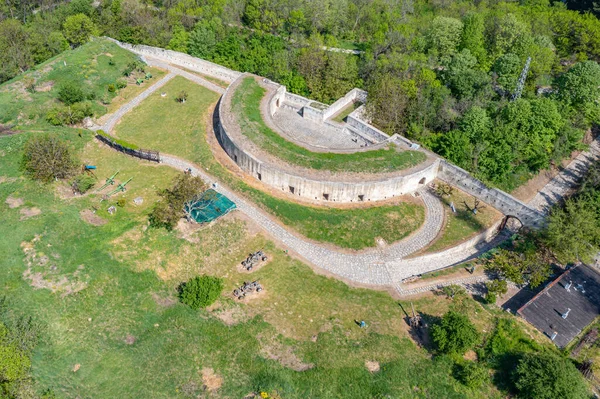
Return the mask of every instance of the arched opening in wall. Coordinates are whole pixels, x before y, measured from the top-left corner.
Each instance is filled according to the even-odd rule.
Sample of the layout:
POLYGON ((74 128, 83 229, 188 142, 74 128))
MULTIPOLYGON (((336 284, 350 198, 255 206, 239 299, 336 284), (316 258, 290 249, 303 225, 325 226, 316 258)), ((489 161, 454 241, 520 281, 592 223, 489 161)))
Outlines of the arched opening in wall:
POLYGON ((364 195, 358 195, 358 200, 362 202, 363 200, 364 202, 364 195))
POLYGON ((262 176, 261 173, 257 173, 257 177, 260 182, 262 180, 262 176))
POLYGON ((295 192, 295 187, 291 186, 289 186, 289 192, 292 194, 296 193, 295 192))
POLYGON ((522 221, 517 217, 513 215, 505 215, 499 227, 500 232, 504 230, 504 229, 508 229, 512 231, 516 231, 520 230, 523 225, 522 221))
POLYGON ((238 161, 238 156, 236 155, 234 155, 234 160, 236 164, 238 161))
POLYGON ((325 193, 323 193, 323 199, 327 201, 329 200, 329 194, 325 193))
POLYGON ((424 176, 419 182, 419 184, 424 184, 426 183, 426 179, 424 176))

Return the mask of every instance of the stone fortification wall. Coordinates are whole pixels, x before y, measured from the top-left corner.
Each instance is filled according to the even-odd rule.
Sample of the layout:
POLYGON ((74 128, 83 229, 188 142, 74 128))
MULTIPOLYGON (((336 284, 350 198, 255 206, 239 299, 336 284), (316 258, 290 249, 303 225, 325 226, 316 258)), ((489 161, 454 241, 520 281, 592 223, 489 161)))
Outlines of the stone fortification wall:
MULTIPOLYGON (((302 197, 313 200, 344 202, 375 201, 390 198, 412 192, 422 187, 436 177, 439 166, 439 160, 437 159, 426 167, 407 175, 401 175, 371 181, 364 179, 358 182, 348 182, 312 179, 285 171, 273 164, 264 162, 256 157, 235 140, 227 131, 240 128, 232 125, 236 119, 229 111, 229 102, 232 91, 236 89, 242 77, 229 87, 219 102, 218 111, 218 139, 225 151, 236 164, 247 173, 268 185, 286 192, 302 197)), ((278 90, 274 96, 282 96, 278 90)))
POLYGON ((124 43, 108 37, 106 39, 112 41, 121 47, 139 55, 152 57, 179 66, 216 78, 224 81, 230 83, 242 75, 241 73, 207 61, 179 52, 143 45, 133 45, 128 43, 124 43))
POLYGON ((472 176, 466 171, 444 160, 440 162, 440 169, 438 174, 438 178, 478 198, 506 215, 517 217, 523 225, 535 228, 541 228, 544 224, 544 216, 543 214, 508 194, 498 189, 488 187, 482 182, 472 176))
POLYGON ((327 108, 323 113, 323 118, 327 119, 331 117, 343 109, 347 106, 357 101, 362 103, 366 102, 367 92, 357 88, 355 88, 350 91, 343 97, 339 99, 327 108))
POLYGON ((269 101, 269 112, 272 118, 278 108, 282 106, 284 101, 285 101, 287 90, 286 92, 286 87, 280 84, 275 92, 275 93, 269 101))
MULTIPOLYGON (((390 139, 390 136, 389 136, 380 130, 372 126, 361 118, 361 116, 364 111, 364 104, 347 116, 346 123, 350 128, 371 139, 373 143, 379 143, 390 139)), ((404 139, 409 143, 408 140, 404 139)))

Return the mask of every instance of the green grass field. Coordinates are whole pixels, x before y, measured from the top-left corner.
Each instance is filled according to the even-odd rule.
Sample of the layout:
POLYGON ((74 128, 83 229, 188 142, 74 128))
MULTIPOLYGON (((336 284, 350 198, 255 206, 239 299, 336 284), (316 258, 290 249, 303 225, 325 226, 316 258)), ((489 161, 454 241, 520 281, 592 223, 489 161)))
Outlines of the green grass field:
POLYGON ((363 104, 358 102, 353 102, 347 106, 331 118, 334 121, 341 123, 345 122, 346 119, 348 115, 357 109, 363 104))
POLYGON ((147 68, 155 77, 139 86, 132 82, 125 88, 113 93, 108 92, 108 84, 115 84, 117 80, 124 79, 123 72, 128 63, 136 60, 137 56, 119 47, 114 43, 101 39, 97 39, 76 49, 67 51, 37 66, 32 70, 27 72, 0 86, 0 123, 26 127, 30 129, 37 128, 46 128, 50 126, 45 119, 47 111, 59 103, 56 99, 59 87, 66 82, 77 82, 92 99, 93 110, 96 116, 101 116, 107 112, 107 108, 101 101, 109 102, 117 97, 114 106, 119 104, 119 96, 128 98, 146 88, 148 84, 161 77, 165 73, 155 68, 147 68), (26 86, 29 81, 35 82, 35 91, 29 91, 26 86), (111 59, 114 65, 110 64, 111 59))
MULTIPOLYGON (((120 196, 101 203, 99 194, 62 200, 55 192, 62 182, 43 187, 22 177, 16 166, 27 134, 0 138, 0 218, 1 284, 13 310, 32 316, 45 326, 33 359, 32 371, 38 390, 52 389, 59 398, 107 397, 156 398, 187 398, 202 395, 203 372, 210 368, 223 383, 210 397, 241 398, 251 392, 263 391, 286 398, 367 398, 376 397, 413 398, 416 389, 434 397, 455 398, 500 397, 492 385, 474 393, 451 378, 452 363, 445 359, 433 360, 408 339, 402 309, 385 293, 350 288, 337 280, 316 275, 306 266, 288 256, 259 234, 253 233, 232 214, 215 224, 189 235, 190 241, 179 238, 178 232, 148 229, 146 216, 156 189, 167 186, 175 172, 169 168, 136 160, 92 142, 88 133, 80 137, 67 129, 61 134, 82 151, 81 158, 97 165, 100 180, 120 168, 120 178, 135 177, 124 196, 126 203, 113 217, 105 212, 120 196), (208 310, 194 311, 174 301, 177 284, 202 272, 225 278, 225 290, 219 302, 208 310), (242 282, 257 277, 265 287, 263 295, 246 303, 235 302, 227 293, 242 282), (235 266, 248 252, 263 246, 272 260, 251 275, 240 273, 235 266), (108 222, 100 227, 83 222, 79 212, 97 206, 97 215, 108 222), (27 267, 34 268, 56 293, 23 276, 27 267), (21 208, 36 207, 42 211, 38 216, 22 220, 21 208), (379 361, 382 370, 371 374, 364 365, 366 361, 379 361), (9 208, 5 201, 9 196, 23 199, 22 207, 9 208), (85 288, 71 294, 65 282, 82 282, 85 288), (370 328, 357 328, 354 319, 367 319, 370 328), (143 206, 134 206, 130 199, 143 196, 143 206), (32 258, 23 251, 31 247, 32 258)), ((428 299, 414 301, 418 310, 439 316, 449 305, 428 299)), ((490 323, 490 315, 480 314, 478 323, 490 323)), ((481 306, 473 302, 469 310, 481 313, 481 306)))
POLYGON ((411 203, 350 209, 344 209, 304 206, 270 196, 246 185, 223 168, 214 158, 206 140, 207 109, 216 102, 218 95, 181 77, 176 77, 165 85, 161 92, 167 92, 167 97, 161 97, 160 93, 154 93, 133 111, 125 115, 114 131, 116 136, 141 147, 154 149, 194 161, 223 180, 230 186, 242 192, 276 216, 284 223, 311 239, 331 243, 344 248, 360 249, 375 246, 375 238, 380 237, 391 243, 405 237, 420 226, 424 219, 424 211, 422 207, 411 203), (183 105, 175 102, 174 98, 183 88, 189 93, 188 100, 183 105))
POLYGON ((258 85, 253 77, 247 77, 233 93, 231 104, 232 112, 236 115, 243 134, 264 150, 288 163, 307 168, 319 170, 327 170, 332 172, 377 173, 395 171, 409 168, 425 161, 426 157, 422 152, 412 151, 397 151, 392 147, 384 149, 344 154, 312 152, 285 139, 268 127, 263 120, 260 111, 260 103, 266 91, 258 85))

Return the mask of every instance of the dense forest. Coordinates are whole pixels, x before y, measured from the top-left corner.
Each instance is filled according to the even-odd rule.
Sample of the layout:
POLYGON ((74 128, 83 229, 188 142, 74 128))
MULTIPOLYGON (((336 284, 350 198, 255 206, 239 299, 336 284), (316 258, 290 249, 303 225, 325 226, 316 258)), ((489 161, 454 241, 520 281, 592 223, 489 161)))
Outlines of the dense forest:
POLYGON ((13 0, 0 4, 0 82, 7 80, 68 48, 80 45, 94 35, 105 35, 130 43, 141 43, 178 50, 239 70, 262 75, 286 85, 290 91, 330 103, 353 87, 362 87, 369 91, 368 111, 373 123, 388 133, 399 133, 419 142, 491 184, 510 190, 525 182, 532 174, 559 161, 580 147, 585 134, 600 117, 597 100, 600 83, 600 22, 594 15, 566 9, 573 4, 546 0, 499 1, 401 0, 332 0, 328 1, 252 0, 101 0, 74 0, 68 3, 43 0, 13 0), (521 98, 514 99, 518 80, 530 56, 531 61, 521 98), (358 56, 327 50, 325 46, 361 50, 358 56))

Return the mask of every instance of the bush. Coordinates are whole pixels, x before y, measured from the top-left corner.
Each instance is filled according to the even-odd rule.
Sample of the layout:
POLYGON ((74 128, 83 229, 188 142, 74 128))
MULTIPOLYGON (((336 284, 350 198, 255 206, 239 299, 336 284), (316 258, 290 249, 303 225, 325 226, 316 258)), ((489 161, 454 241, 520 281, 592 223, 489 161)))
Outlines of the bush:
POLYGON ((46 115, 46 120, 51 124, 55 126, 72 125, 82 122, 84 118, 93 116, 91 104, 87 102, 80 102, 69 106, 60 106, 50 109, 46 115))
POLYGON ((467 350, 472 348, 479 339, 479 333, 466 315, 454 311, 450 311, 443 316, 440 322, 434 325, 431 330, 433 341, 439 352, 443 353, 464 354, 467 350))
POLYGON ((519 391, 519 398, 528 399, 553 399, 557 398, 566 399, 586 399, 590 397, 583 377, 570 360, 548 353, 544 354, 536 353, 530 353, 523 356, 519 362, 514 375, 515 379, 515 385, 519 391))
POLYGON ((127 82, 123 79, 118 79, 116 83, 116 87, 119 89, 123 89, 123 88, 127 87, 127 82))
POLYGON ((108 92, 113 93, 116 91, 116 87, 115 84, 108 84, 107 88, 108 92))
POLYGON ((77 167, 78 162, 75 158, 72 149, 68 143, 53 135, 41 135, 30 138, 26 143, 24 147, 22 162, 22 167, 26 174, 37 180, 49 182, 55 179, 67 178, 71 176, 77 167))
POLYGON ((181 103, 185 103, 188 97, 188 93, 186 91, 182 91, 177 95, 176 100, 177 102, 181 103))
POLYGON ((61 85, 58 91, 58 99, 62 102, 67 105, 71 105, 75 103, 80 102, 86 99, 86 95, 84 91, 79 84, 70 81, 61 85))
POLYGON ((126 200, 123 198, 121 198, 116 201, 117 206, 121 207, 121 208, 125 206, 126 204, 126 200))
POLYGON ((478 388, 485 383, 489 376, 489 373, 487 368, 476 362, 472 361, 467 361, 457 365, 457 369, 455 375, 458 381, 470 388, 478 388))
POLYGON ((72 181, 71 185, 74 191, 80 194, 83 194, 90 190, 95 184, 96 180, 91 176, 87 174, 81 174, 76 176, 74 180, 72 181))
POLYGON ((182 303, 186 304, 195 310, 206 307, 215 302, 220 295, 223 288, 223 283, 222 279, 215 277, 203 275, 196 277, 181 285, 180 290, 179 297, 182 303))

